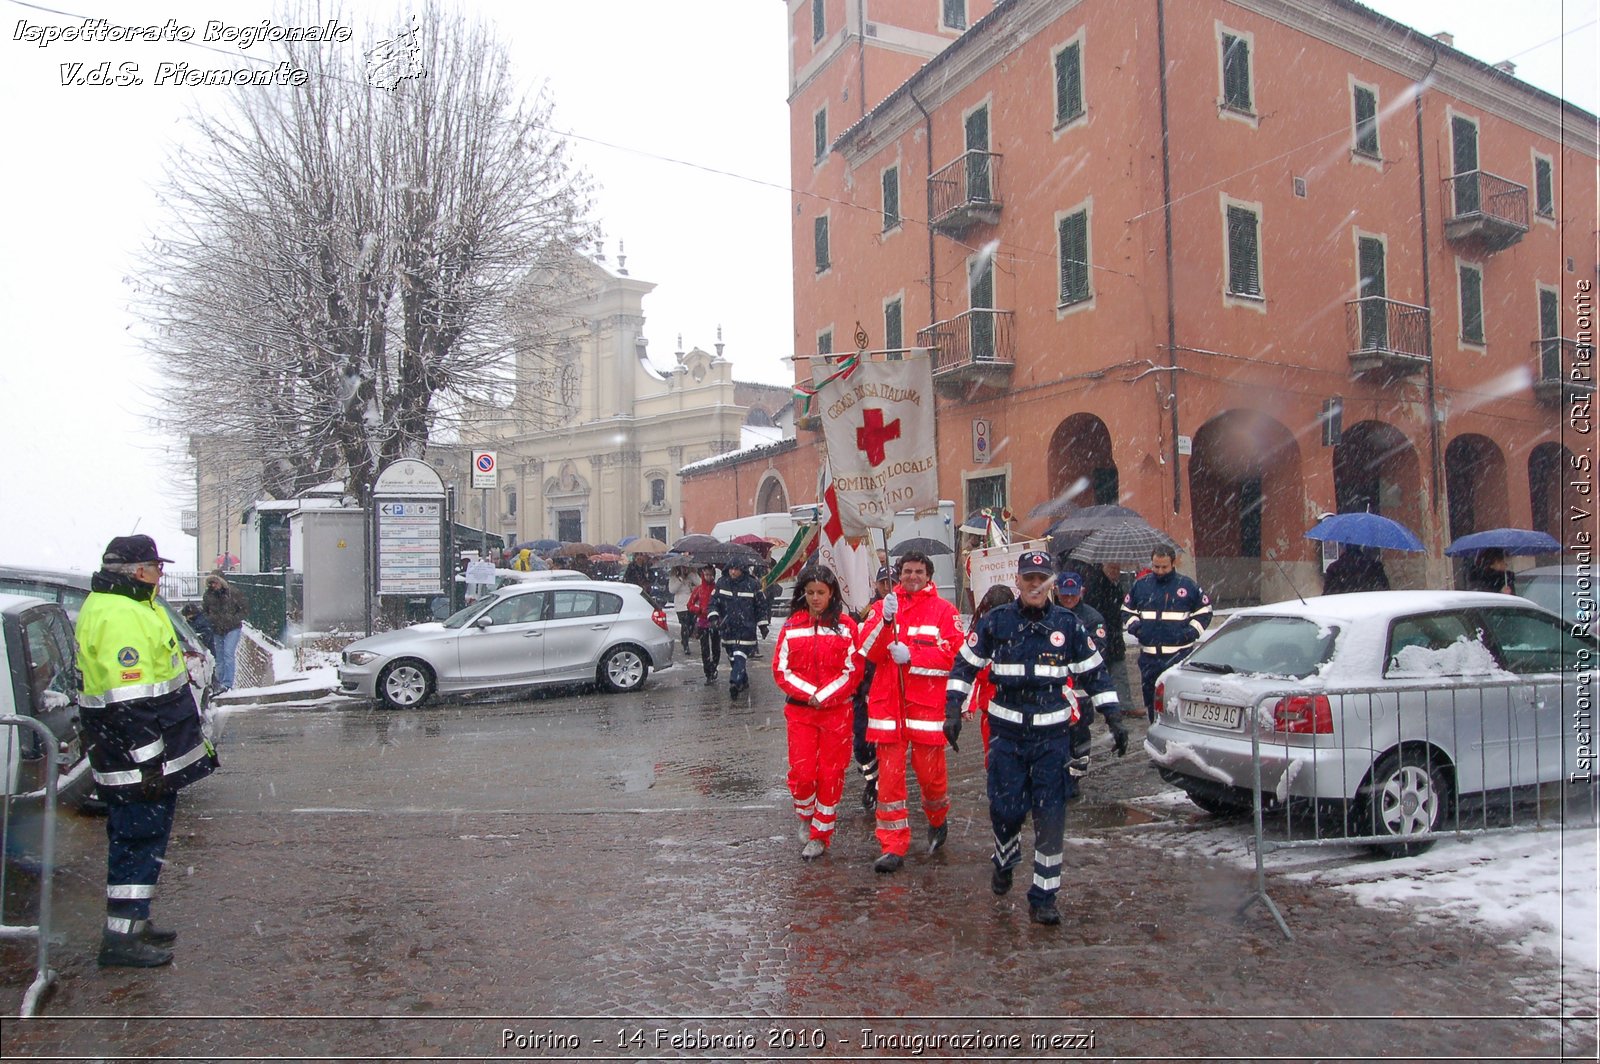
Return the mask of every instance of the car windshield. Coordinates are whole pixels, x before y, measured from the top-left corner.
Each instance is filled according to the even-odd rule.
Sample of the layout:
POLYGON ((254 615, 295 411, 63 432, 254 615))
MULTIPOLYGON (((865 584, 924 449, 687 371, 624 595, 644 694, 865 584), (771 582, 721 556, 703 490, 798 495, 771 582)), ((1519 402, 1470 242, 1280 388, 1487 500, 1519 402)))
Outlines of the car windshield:
POLYGON ((1517 589, 1519 594, 1563 618, 1569 625, 1586 623, 1591 619, 1581 607, 1587 605, 1592 609, 1593 596, 1579 596, 1575 578, 1565 580, 1561 574, 1550 573, 1524 576, 1519 576, 1517 589))
POLYGON ((1185 661, 1185 667, 1219 673, 1247 673, 1304 678, 1316 672, 1330 657, 1340 629, 1302 618, 1278 616, 1240 616, 1231 619, 1185 661))
POLYGON ((442 623, 445 628, 456 629, 464 627, 471 618, 475 616, 486 607, 499 600, 502 596, 496 593, 492 593, 478 599, 445 619, 442 623))

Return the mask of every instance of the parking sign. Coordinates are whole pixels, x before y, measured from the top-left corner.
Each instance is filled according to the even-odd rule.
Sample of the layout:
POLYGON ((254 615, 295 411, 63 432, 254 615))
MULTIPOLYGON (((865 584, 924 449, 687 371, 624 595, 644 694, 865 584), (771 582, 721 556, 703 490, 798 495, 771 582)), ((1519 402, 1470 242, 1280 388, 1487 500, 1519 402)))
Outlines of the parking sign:
POLYGON ((495 451, 473 451, 472 488, 477 489, 495 488, 497 484, 497 456, 495 451))

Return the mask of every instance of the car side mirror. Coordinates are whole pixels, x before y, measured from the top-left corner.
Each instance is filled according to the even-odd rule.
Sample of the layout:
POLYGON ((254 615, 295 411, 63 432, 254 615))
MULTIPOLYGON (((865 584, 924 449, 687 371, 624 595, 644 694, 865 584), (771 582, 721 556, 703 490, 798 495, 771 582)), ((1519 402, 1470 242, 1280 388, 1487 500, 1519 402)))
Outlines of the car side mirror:
POLYGON ((491 627, 494 623, 493 619, 488 615, 484 614, 475 619, 472 623, 473 627, 481 629, 491 627))

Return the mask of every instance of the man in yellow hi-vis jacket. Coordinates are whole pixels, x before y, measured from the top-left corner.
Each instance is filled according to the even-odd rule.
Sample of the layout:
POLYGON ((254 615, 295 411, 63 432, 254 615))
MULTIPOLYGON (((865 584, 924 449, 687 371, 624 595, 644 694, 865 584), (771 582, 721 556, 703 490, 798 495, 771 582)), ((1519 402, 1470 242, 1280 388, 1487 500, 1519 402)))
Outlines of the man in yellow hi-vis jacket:
POLYGON ((150 536, 118 536, 108 545, 76 623, 79 668, 82 674, 81 719, 93 775, 108 810, 107 918, 98 959, 100 966, 152 967, 170 963, 175 932, 154 927, 148 916, 174 819, 177 790, 210 774, 217 766, 216 754, 202 733, 200 712, 192 696, 182 650, 165 610, 154 599, 164 561, 150 536))

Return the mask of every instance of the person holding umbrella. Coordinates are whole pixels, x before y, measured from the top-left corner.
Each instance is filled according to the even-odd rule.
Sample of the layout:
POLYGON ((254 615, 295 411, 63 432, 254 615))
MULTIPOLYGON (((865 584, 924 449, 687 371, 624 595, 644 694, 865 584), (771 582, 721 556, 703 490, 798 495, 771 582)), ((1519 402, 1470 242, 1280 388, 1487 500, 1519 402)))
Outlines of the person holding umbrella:
POLYGON ((1347 544, 1338 557, 1323 574, 1323 594, 1328 595, 1369 591, 1390 590, 1390 583, 1377 549, 1347 544))
POLYGON ((705 684, 710 685, 715 682, 721 657, 720 634, 710 619, 711 604, 716 582, 716 571, 713 565, 706 563, 699 567, 698 582, 690 592, 687 602, 687 608, 699 641, 705 684))
POLYGON ((1510 570, 1506 549, 1490 546, 1478 551, 1469 566, 1466 575, 1467 590, 1516 595, 1515 574, 1510 570))
POLYGON ((690 641, 695 631, 695 616, 690 607, 691 596, 701 582, 685 560, 674 564, 669 572, 667 589, 680 624, 680 633, 683 650, 686 655, 690 652, 690 641))
POLYGON ((1162 543, 1151 550, 1149 573, 1136 581, 1122 604, 1123 631, 1140 643, 1139 665, 1143 700, 1149 722, 1154 723, 1154 686, 1160 674, 1189 654, 1212 619, 1212 608, 1209 598, 1194 580, 1175 571, 1176 547, 1162 543))

